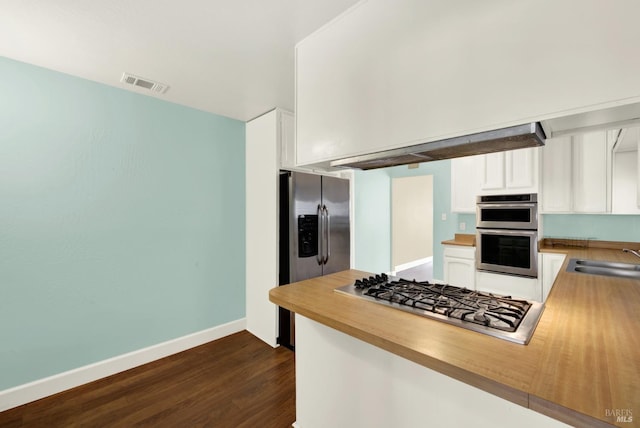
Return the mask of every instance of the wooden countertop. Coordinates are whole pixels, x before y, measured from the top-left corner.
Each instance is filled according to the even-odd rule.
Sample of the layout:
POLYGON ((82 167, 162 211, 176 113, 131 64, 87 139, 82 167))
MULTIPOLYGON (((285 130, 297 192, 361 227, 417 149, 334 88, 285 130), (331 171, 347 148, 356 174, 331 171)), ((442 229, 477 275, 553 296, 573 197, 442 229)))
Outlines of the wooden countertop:
POLYGON ((541 251, 565 252, 567 257, 548 298, 544 312, 529 345, 520 345, 332 291, 371 273, 351 270, 271 289, 270 301, 292 311, 422 365, 506 399, 575 426, 634 426, 640 422, 640 281, 566 272, 567 261, 573 257, 638 263, 638 259, 622 251, 596 248, 577 249, 545 248, 541 251), (636 413, 633 423, 616 423, 616 412, 636 413))
POLYGON ((453 245, 475 247, 475 238, 476 238, 475 234, 456 234, 454 235, 454 239, 440 242, 444 245, 453 245))

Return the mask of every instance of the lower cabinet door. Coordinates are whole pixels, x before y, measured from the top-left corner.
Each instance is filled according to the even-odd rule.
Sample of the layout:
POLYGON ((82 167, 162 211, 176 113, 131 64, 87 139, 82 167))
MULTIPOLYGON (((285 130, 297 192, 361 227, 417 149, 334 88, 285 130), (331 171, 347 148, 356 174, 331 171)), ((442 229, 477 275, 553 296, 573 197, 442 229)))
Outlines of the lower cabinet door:
POLYGON ((475 289, 475 262, 474 260, 451 257, 444 257, 444 281, 448 284, 460 287, 465 287, 468 289, 475 289))

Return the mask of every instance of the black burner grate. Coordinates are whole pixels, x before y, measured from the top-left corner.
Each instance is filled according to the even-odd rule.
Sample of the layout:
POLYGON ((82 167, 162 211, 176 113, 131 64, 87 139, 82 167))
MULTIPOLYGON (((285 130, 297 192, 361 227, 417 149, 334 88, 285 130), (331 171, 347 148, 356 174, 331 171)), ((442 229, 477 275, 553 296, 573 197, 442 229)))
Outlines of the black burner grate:
POLYGON ((390 281, 385 274, 356 281, 355 287, 363 290, 364 295, 398 304, 489 327, 509 332, 515 332, 531 306, 530 302, 510 298, 510 296, 499 296, 444 284, 433 284, 426 281, 422 282, 412 281, 402 279, 390 281))

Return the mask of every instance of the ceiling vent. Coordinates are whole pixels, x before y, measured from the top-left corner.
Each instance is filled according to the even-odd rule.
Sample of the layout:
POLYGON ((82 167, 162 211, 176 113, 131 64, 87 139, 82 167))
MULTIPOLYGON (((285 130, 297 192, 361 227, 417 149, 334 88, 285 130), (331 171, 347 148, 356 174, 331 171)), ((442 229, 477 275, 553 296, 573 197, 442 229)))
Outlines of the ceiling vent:
POLYGON ((125 72, 122 76, 121 81, 123 83, 147 90, 154 93, 160 94, 164 94, 170 88, 166 84, 155 81, 130 74, 125 72))

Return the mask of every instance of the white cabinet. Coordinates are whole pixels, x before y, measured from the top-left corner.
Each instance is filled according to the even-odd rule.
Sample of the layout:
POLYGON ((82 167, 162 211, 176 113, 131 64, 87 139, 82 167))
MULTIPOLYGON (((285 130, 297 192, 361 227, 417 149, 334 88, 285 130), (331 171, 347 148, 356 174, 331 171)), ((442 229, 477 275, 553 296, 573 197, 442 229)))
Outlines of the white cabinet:
POLYGON ((515 150, 504 152, 505 156, 505 187, 510 190, 516 190, 520 193, 537 193, 538 189, 538 169, 539 155, 540 147, 515 150))
POLYGON ((481 194, 531 193, 538 193, 538 156, 539 148, 529 148, 509 151, 451 159, 451 212, 457 212, 476 213, 476 195, 481 194))
POLYGON ((638 150, 634 151, 629 151, 614 153, 613 158, 612 197, 612 214, 640 214, 640 209, 638 195, 638 150))
POLYGON ((278 127, 279 125, 279 136, 280 168, 285 169, 296 168, 296 150, 295 143, 294 120, 294 116, 292 113, 284 111, 280 111, 278 127))
POLYGON ((612 190, 612 214, 640 214, 639 176, 638 159, 638 147, 640 143, 640 128, 636 127, 621 130, 620 136, 613 153, 612 190))
POLYGON ((561 212, 584 213, 606 213, 611 211, 611 149, 616 137, 614 133, 606 131, 597 131, 570 137, 549 139, 543 149, 542 182, 542 203, 541 212, 546 213, 561 212))
POLYGON ((605 21, 601 0, 586 0, 579 3, 580 19, 575 19, 577 3, 546 0, 505 8, 502 2, 491 0, 480 7, 472 0, 433 3, 420 0, 371 0, 360 2, 296 45, 296 123, 297 165, 306 165, 513 125, 565 115, 609 107, 614 103, 637 102, 640 98, 640 62, 635 44, 628 41, 640 39, 640 26, 636 23, 640 12, 640 2, 616 2, 607 5, 605 21), (534 52, 541 53, 537 61, 531 60, 534 52))
POLYGON ((469 247, 450 245, 444 245, 444 279, 445 283, 456 286, 463 287, 470 289, 475 289, 475 247, 469 247))
POLYGON ((478 271, 476 274, 476 290, 503 295, 508 295, 517 298, 528 300, 542 301, 542 286, 540 278, 532 278, 478 271))
POLYGON ((573 204, 572 203, 573 196, 572 191, 572 137, 561 138, 547 139, 545 145, 542 149, 542 165, 540 201, 542 212, 554 213, 571 212, 573 204))
POLYGON ((535 147, 488 154, 479 156, 481 181, 480 188, 482 194, 505 193, 538 193, 538 159, 539 148, 535 147))
POLYGON ((605 213, 610 211, 608 200, 610 152, 607 142, 607 131, 599 131, 573 137, 573 155, 572 162, 574 200, 573 201, 573 211, 583 213, 605 213))
POLYGON ((280 147, 282 136, 282 117, 290 115, 278 108, 251 121, 246 124, 246 245, 246 327, 248 331, 272 346, 276 346, 277 332, 277 307, 267 299, 269 290, 278 285, 278 182, 280 147))
POLYGON ((505 152, 499 152, 497 153, 492 153, 484 155, 479 158, 480 162, 481 180, 480 187, 483 192, 493 192, 503 190, 505 187, 505 152))
POLYGON ((451 212, 476 213, 476 197, 480 192, 480 164, 482 155, 471 156, 451 159, 451 212))
POLYGON ((550 253, 540 253, 542 276, 542 301, 546 301, 546 300, 566 257, 566 254, 550 253))

